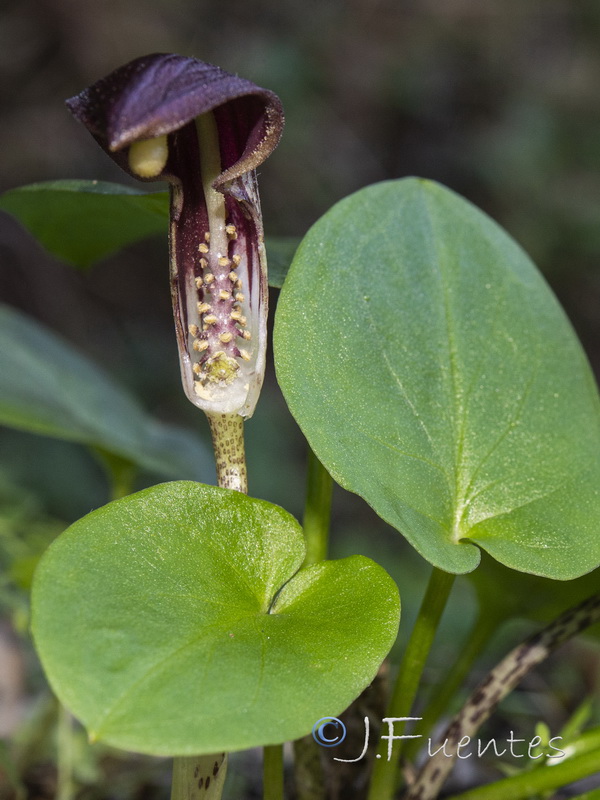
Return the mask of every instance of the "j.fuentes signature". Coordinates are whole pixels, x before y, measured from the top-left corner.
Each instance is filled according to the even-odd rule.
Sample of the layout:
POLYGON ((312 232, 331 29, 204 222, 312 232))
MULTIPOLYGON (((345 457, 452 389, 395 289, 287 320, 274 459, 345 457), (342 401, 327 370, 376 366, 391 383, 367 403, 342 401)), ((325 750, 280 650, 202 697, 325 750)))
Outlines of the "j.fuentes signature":
MULTIPOLYGON (((542 744, 542 738, 536 735, 529 741, 523 738, 516 738, 511 730, 509 737, 502 741, 499 748, 497 739, 482 740, 464 736, 456 745, 450 746, 447 738, 442 744, 433 745, 430 737, 427 741, 427 753, 430 758, 440 753, 449 758, 456 757, 464 760, 474 756, 480 758, 490 750, 498 757, 504 756, 508 751, 513 758, 527 757, 535 760, 541 758, 557 759, 565 757, 565 752, 552 743, 563 740, 561 736, 552 737, 546 744, 542 744)), ((324 747, 335 747, 342 743, 346 736, 346 727, 340 719, 333 717, 324 717, 317 721, 313 727, 312 735, 316 742, 324 747)), ((382 723, 387 725, 387 732, 382 733, 380 738, 388 741, 387 760, 391 761, 394 741, 423 738, 421 735, 402 734, 397 736, 394 732, 394 724, 422 720, 417 717, 384 717, 382 723)), ((369 719, 366 715, 364 719, 365 733, 363 749, 357 758, 350 759, 334 758, 335 761, 350 763, 360 761, 365 755, 369 746, 370 728, 369 719)), ((382 757, 378 753, 377 758, 382 757)))

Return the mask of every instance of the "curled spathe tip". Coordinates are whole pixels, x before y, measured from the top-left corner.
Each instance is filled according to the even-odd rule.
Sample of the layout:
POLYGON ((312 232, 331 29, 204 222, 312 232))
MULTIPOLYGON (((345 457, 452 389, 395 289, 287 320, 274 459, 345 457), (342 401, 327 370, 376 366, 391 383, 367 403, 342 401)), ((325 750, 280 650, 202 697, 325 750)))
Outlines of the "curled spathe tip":
POLYGON ((282 104, 276 94, 247 80, 231 74, 214 65, 190 57, 159 53, 140 57, 117 69, 67 101, 68 108, 78 120, 84 124, 109 154, 123 166, 119 153, 135 142, 173 133, 204 113, 222 108, 229 115, 230 141, 223 143, 224 170, 215 182, 215 188, 254 169, 266 159, 278 144, 283 130, 284 118, 282 104))

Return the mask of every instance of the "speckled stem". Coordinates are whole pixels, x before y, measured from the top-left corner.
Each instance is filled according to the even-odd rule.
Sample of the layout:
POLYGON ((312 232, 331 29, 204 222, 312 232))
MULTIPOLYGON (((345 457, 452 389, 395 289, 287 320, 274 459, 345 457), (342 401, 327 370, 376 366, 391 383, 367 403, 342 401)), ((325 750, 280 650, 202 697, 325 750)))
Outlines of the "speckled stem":
MULTIPOLYGON (((210 426, 216 463, 218 486, 247 494, 247 481, 243 429, 244 422, 242 417, 237 414, 207 414, 210 426)), ((263 796, 264 800, 283 800, 284 777, 283 766, 283 745, 264 747, 263 796)))
POLYGON ((453 719, 438 743, 431 750, 435 752, 447 739, 446 750, 450 758, 442 750, 427 761, 405 796, 405 800, 435 800, 443 784, 453 767, 458 743, 465 737, 473 737, 482 724, 487 720, 501 700, 508 695, 527 673, 540 663, 557 647, 600 619, 600 593, 589 598, 578 606, 568 610, 543 630, 528 639, 508 654, 487 676, 477 687, 461 710, 453 719))
MULTIPOLYGON (((237 414, 207 414, 211 431, 217 471, 217 482, 220 487, 247 493, 247 478, 242 417, 237 414)), ((174 759, 171 800, 220 800, 227 767, 227 753, 222 753, 188 758, 178 758, 174 759)))
POLYGON ((423 737, 419 739, 413 739, 407 742, 404 752, 407 761, 414 762, 425 741, 424 737, 428 736, 436 723, 446 711, 452 700, 457 694, 475 662, 505 617, 502 609, 495 613, 486 608, 479 616, 460 649, 455 662, 444 671, 444 679, 436 686, 428 703, 422 714, 422 718, 414 727, 412 732, 423 737))
POLYGON ((243 424, 243 418, 235 413, 230 414, 207 414, 211 431, 216 464, 218 485, 223 488, 227 488, 247 494, 248 489, 245 456, 243 424))
POLYGON ((171 800, 220 800, 225 780, 227 765, 227 756, 224 752, 216 755, 210 755, 188 758, 182 757, 174 760, 171 800))

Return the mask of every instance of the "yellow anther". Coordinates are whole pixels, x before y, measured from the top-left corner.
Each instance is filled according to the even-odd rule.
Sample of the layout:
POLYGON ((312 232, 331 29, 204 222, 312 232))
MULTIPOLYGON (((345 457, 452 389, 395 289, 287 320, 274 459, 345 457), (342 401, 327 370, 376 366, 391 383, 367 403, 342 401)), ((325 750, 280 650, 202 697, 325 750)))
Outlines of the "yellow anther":
POLYGON ((251 357, 247 350, 243 349, 239 349, 240 356, 243 360, 248 361, 252 358, 251 357))
POLYGON ((199 375, 201 373, 202 369, 201 365, 198 363, 194 363, 192 367, 193 372, 197 375, 199 375))
POLYGON ((212 309, 211 308, 210 304, 204 303, 198 303, 197 305, 197 309, 199 314, 204 314, 210 311, 212 309))
POLYGON ((208 266, 208 261, 204 258, 200 258, 199 262, 200 266, 202 269, 206 269, 208 266))
POLYGON ((234 283, 238 280, 238 276, 236 272, 233 271, 229 273, 228 277, 230 281, 234 283))
POLYGON ((219 335, 219 339, 221 342, 225 344, 230 342, 233 338, 233 334, 230 332, 224 332, 219 335))
POLYGON ((208 232, 205 232, 204 237, 205 240, 208 244, 210 241, 210 232, 206 231, 208 232))
POLYGON ((241 260, 241 255, 237 254, 236 254, 232 256, 232 260, 233 262, 236 266, 240 264, 241 260))
POLYGON ((205 243, 200 243, 198 247, 199 252, 203 253, 207 253, 209 252, 209 248, 207 244, 205 243))
POLYGON ((134 143, 130 146, 128 153, 128 161, 131 171, 140 177, 145 178, 151 178, 156 177, 162 172, 166 165, 168 158, 168 153, 167 136, 163 135, 154 138, 142 140, 134 143))
POLYGON ((215 278, 214 274, 210 273, 206 273, 204 276, 204 281, 207 285, 212 283, 215 279, 215 278))
POLYGON ((246 331, 241 331, 239 335, 244 339, 246 340, 250 340, 252 337, 251 338, 251 334, 249 331, 245 330, 246 331))
POLYGON ((193 336, 197 336, 199 330, 198 326, 194 324, 189 324, 188 329, 189 333, 193 336))
POLYGON ((228 236, 233 237, 237 237, 237 232, 236 227, 232 224, 230 224, 225 227, 225 230, 228 236))
POLYGON ((196 339, 193 343, 193 349, 196 351, 202 352, 208 349, 209 345, 208 341, 204 340, 196 339))
POLYGON ((240 292, 239 292, 235 294, 235 300, 240 303, 242 303, 243 302, 245 298, 243 294, 240 292))
POLYGON ((235 284, 235 289, 239 290, 240 289, 242 288, 242 281, 238 279, 235 284))
POLYGON ((247 318, 246 317, 242 315, 239 321, 242 326, 246 326, 247 322, 247 318))
POLYGON ((199 289, 202 287, 203 283, 203 281, 202 277, 196 277, 195 280, 195 284, 197 289, 199 289))
POLYGON ((218 262, 219 266, 223 267, 227 267, 230 265, 231 261, 226 257, 219 257, 218 262))
POLYGON ((236 322, 240 322, 242 318, 242 316, 241 312, 236 310, 237 311, 232 311, 230 314, 230 318, 236 322))
POLYGON ((213 314, 209 315, 204 316, 204 324, 208 326, 216 324, 218 320, 216 316, 213 314))
POLYGON ((230 292, 226 290, 222 290, 219 292, 219 296, 221 300, 227 300, 231 298, 231 292, 230 292))

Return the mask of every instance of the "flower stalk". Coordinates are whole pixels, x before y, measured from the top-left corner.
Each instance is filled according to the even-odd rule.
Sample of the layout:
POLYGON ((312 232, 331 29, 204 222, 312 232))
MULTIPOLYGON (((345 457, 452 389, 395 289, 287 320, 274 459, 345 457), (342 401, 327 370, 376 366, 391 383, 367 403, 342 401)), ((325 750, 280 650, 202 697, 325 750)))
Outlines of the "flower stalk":
POLYGON ((244 443, 243 418, 235 414, 207 414, 211 432, 216 464, 218 485, 247 494, 248 490, 244 443))

